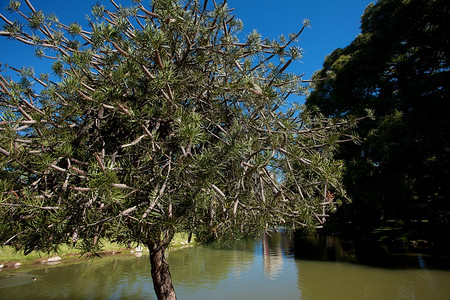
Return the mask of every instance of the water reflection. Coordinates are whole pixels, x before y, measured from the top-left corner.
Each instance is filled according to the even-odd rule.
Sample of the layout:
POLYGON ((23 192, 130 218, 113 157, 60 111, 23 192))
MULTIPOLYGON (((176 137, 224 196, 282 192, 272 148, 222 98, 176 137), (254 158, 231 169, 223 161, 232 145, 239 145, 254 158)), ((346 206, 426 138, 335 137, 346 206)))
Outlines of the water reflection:
POLYGON ((415 269, 439 269, 450 270, 450 257, 436 256, 421 253, 409 252, 402 249, 391 248, 383 244, 376 241, 361 239, 357 240, 353 239, 347 239, 342 237, 329 235, 300 235, 295 235, 294 244, 295 244, 294 251, 297 258, 304 260, 331 261, 356 263, 370 266, 394 269, 412 268, 415 269))
POLYGON ((279 245, 273 245, 272 248, 270 244, 271 239, 269 239, 269 236, 266 232, 263 236, 262 240, 263 258, 265 275, 271 279, 275 279, 280 271, 282 270, 283 266, 283 258, 281 248, 279 245))
POLYGON ((178 282, 186 288, 194 290, 203 289, 214 289, 222 280, 226 280, 232 273, 233 278, 238 278, 247 271, 249 266, 253 263, 255 254, 253 251, 237 250, 237 245, 225 247, 221 247, 217 245, 208 246, 199 246, 170 252, 168 256, 168 261, 171 267, 171 271, 175 285, 178 282))
POLYGON ((450 279, 448 271, 436 271, 412 270, 408 269, 400 270, 389 270, 338 262, 333 263, 327 262, 301 261, 297 264, 299 271, 298 286, 302 293, 302 299, 334 299, 338 300, 351 299, 440 299, 450 299, 450 291, 448 284, 450 279))
MULTIPOLYGON (((233 244, 200 246, 170 252, 168 259, 179 300, 202 299, 300 299, 304 300, 327 299, 450 299, 450 271, 430 269, 428 257, 415 255, 418 268, 382 268, 345 262, 344 259, 355 262, 361 255, 359 251, 354 249, 345 241, 334 238, 324 237, 317 240, 311 239, 309 243, 290 240, 283 232, 273 232, 257 241, 245 241, 233 244), (299 259, 294 254, 309 257, 299 259)), ((126 256, 112 256, 97 260, 68 265, 63 262, 56 266, 41 266, 30 269, 4 270, 0 272, 0 299, 155 299, 150 276, 148 253, 144 252, 142 257, 126 256), (32 282, 34 275, 38 279, 32 282)))
POLYGON ((292 258, 292 254, 291 250, 292 246, 292 240, 288 238, 286 234, 278 232, 270 232, 264 234, 262 238, 263 261, 264 269, 264 274, 270 279, 275 280, 278 276, 279 273, 283 271, 284 260, 288 258, 292 258))

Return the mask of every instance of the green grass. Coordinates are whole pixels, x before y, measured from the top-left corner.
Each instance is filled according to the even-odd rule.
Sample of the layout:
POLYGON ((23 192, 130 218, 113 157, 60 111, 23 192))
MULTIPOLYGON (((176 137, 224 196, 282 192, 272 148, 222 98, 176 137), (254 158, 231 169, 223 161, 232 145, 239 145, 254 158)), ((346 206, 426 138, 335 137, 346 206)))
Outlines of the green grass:
POLYGON ((170 245, 169 249, 172 250, 187 246, 189 245, 190 246, 195 245, 195 236, 193 235, 189 244, 188 243, 189 234, 187 233, 176 233, 170 245))
POLYGON ((0 264, 5 264, 9 262, 19 262, 23 263, 32 262, 35 260, 40 258, 40 253, 35 252, 28 254, 30 255, 24 256, 23 254, 13 251, 15 250, 11 247, 6 246, 1 248, 0 249, 0 264))
MULTIPOLYGON (((80 258, 80 250, 66 245, 61 245, 57 253, 49 254, 42 252, 32 252, 26 256, 19 252, 17 252, 10 246, 0 247, 0 265, 10 265, 19 262, 24 265, 26 265, 40 262, 54 256, 59 256, 63 259, 70 257, 72 260, 75 259, 80 258)), ((189 245, 190 246, 195 244, 195 237, 193 236, 191 241, 188 245, 187 241, 189 235, 186 233, 176 233, 169 247, 170 250, 175 250, 189 245)), ((128 249, 122 245, 106 241, 102 241, 103 246, 102 251, 104 253, 120 252, 128 249)), ((133 250, 136 245, 132 245, 133 250)))
MULTIPOLYGON (((38 252, 34 251, 27 255, 24 255, 23 253, 15 251, 12 247, 6 246, 0 248, 0 264, 8 265, 12 263, 19 262, 22 264, 30 264, 42 261, 54 256, 59 256, 63 258, 70 257, 74 259, 80 256, 80 250, 66 245, 61 245, 56 253, 52 253, 38 252)), ((103 246, 102 251, 106 253, 115 251, 116 252, 120 252, 126 248, 118 244, 105 241, 103 241, 103 246)))

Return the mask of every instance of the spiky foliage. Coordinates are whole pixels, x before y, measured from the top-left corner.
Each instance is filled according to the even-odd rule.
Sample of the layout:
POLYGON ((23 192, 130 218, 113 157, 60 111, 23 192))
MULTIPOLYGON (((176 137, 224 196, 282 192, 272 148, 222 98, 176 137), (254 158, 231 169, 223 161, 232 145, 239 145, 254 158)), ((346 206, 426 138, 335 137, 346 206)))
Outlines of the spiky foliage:
POLYGON ((218 4, 205 2, 160 0, 147 7, 140 4, 126 8, 117 5, 113 12, 100 5, 94 6, 88 30, 77 24, 64 25, 57 18, 47 16, 29 4, 24 12, 16 0, 11 2, 10 9, 25 18, 26 27, 1 15, 5 28, 0 34, 34 46, 39 57, 54 59, 52 68, 59 80, 46 76, 37 77, 30 71, 23 70, 19 81, 0 75, 0 213, 0 242, 28 252, 35 250, 54 250, 62 243, 75 243, 87 252, 98 251, 101 239, 127 242, 168 244, 176 231, 194 232, 200 240, 254 234, 274 226, 293 228, 319 226, 343 193, 340 182, 340 164, 331 157, 337 142, 350 138, 345 131, 353 124, 327 119, 298 107, 284 108, 288 95, 303 92, 300 76, 284 73, 291 62, 300 58, 301 52, 296 43, 300 32, 282 41, 263 39, 254 31, 242 42, 236 37, 243 23, 231 15, 226 3, 218 4), (32 86, 32 81, 41 84, 38 89, 32 86))

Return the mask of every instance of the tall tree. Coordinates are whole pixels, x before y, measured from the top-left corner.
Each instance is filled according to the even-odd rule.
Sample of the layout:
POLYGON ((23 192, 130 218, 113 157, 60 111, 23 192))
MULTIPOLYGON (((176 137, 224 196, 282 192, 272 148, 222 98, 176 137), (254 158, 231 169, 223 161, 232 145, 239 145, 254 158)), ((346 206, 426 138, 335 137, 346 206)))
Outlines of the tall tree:
POLYGON ((76 23, 65 25, 53 16, 47 16, 27 1, 24 9, 19 1, 11 1, 8 9, 20 18, 13 21, 0 13, 5 26, 0 34, 35 47, 37 56, 53 60, 52 69, 57 78, 34 74, 30 68, 16 69, 21 79, 0 75, 0 242, 28 253, 32 251, 55 251, 60 244, 72 244, 88 253, 99 251, 103 240, 146 245, 150 252, 151 272, 157 299, 176 299, 164 253, 176 231, 195 233, 200 241, 254 235, 278 225, 293 229, 320 226, 327 214, 345 196, 340 182, 341 164, 332 157, 337 141, 352 138, 346 130, 355 124, 327 118, 295 107, 283 107, 289 94, 302 93, 301 77, 285 72, 290 63, 302 57, 296 42, 307 23, 299 32, 277 40, 262 39, 255 31, 242 42, 236 37, 243 23, 232 15, 224 0, 222 4, 194 1, 158 0, 146 7, 138 3, 132 7, 123 7, 111 1, 116 9, 108 10, 102 4, 93 7, 88 30, 76 23))
POLYGON ((376 120, 362 123, 358 128, 362 141, 362 146, 344 145, 340 148, 340 157, 347 161, 345 185, 354 202, 342 212, 349 213, 343 217, 361 225, 375 226, 381 216, 403 220, 426 218, 441 224, 449 224, 449 156, 450 150, 449 121, 449 84, 450 80, 449 59, 449 2, 442 0, 411 0, 397 1, 381 0, 367 7, 361 21, 361 34, 348 46, 343 49, 337 49, 326 58, 322 70, 316 73, 314 91, 307 99, 307 106, 317 106, 328 116, 358 115, 366 109, 374 109, 376 120), (367 222, 371 217, 373 222, 367 222))

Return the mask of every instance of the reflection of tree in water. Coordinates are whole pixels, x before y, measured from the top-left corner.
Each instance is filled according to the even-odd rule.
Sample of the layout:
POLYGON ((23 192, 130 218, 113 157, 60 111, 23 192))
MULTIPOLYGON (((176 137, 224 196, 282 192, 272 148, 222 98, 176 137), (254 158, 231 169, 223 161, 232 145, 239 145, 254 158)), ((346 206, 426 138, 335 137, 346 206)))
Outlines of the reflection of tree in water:
POLYGON ((218 284, 221 280, 226 279, 233 271, 233 276, 238 277, 241 273, 245 272, 254 261, 255 255, 253 251, 251 251, 254 247, 256 241, 241 241, 236 243, 225 245, 217 244, 205 246, 198 246, 170 252, 168 259, 171 266, 171 271, 173 279, 176 285, 184 285, 193 289, 206 288, 211 288, 218 284))
POLYGON ((362 299, 448 299, 448 289, 446 284, 440 286, 444 282, 448 282, 449 275, 443 272, 432 272, 426 268, 432 264, 433 256, 424 256, 411 253, 389 253, 385 247, 373 241, 345 239, 341 237, 328 235, 311 235, 307 236, 299 234, 295 239, 294 245, 298 278, 298 288, 301 292, 302 299, 331 299, 335 300, 362 299))
POLYGON ((268 233, 265 233, 262 238, 263 261, 264 267, 264 271, 266 276, 271 279, 276 279, 279 273, 283 268, 283 256, 291 255, 290 254, 292 246, 292 241, 285 232, 281 231, 276 231, 268 233))
POLYGON ((356 248, 353 241, 346 241, 337 237, 329 235, 306 235, 300 234, 296 235, 294 245, 295 243, 294 251, 297 258, 328 261, 344 261, 355 262, 357 261, 356 252, 356 248))
POLYGON ((336 300, 361 299, 371 300, 386 299, 449 299, 448 281, 450 277, 449 273, 440 271, 411 269, 399 269, 377 268, 367 266, 353 263, 322 261, 308 260, 296 260, 297 273, 298 273, 297 285, 302 297, 300 299, 317 300, 331 299, 336 300))
POLYGON ((274 235, 270 237, 268 233, 264 233, 262 240, 263 256, 264 269, 265 275, 271 279, 275 279, 280 271, 283 269, 283 260, 282 253, 280 245, 279 235, 274 235), (278 243, 273 242, 277 241, 278 243))
POLYGON ((408 252, 408 249, 395 248, 391 248, 384 244, 375 240, 360 238, 348 238, 323 234, 308 235, 298 234, 294 240, 294 251, 296 258, 306 260, 329 261, 348 262, 361 264, 371 266, 395 269, 404 268, 421 268, 430 267, 442 269, 450 269, 450 260, 441 257, 430 255, 422 256, 415 252, 408 252))
MULTIPOLYGON (((173 278, 177 285, 184 285, 193 289, 208 288, 212 288, 222 280, 232 276, 237 279, 244 273, 250 269, 255 259, 255 246, 259 248, 259 241, 251 240, 245 240, 234 243, 220 244, 214 244, 206 246, 199 246, 170 252, 168 259, 170 263, 173 278)), ((262 247, 264 270, 266 276, 271 279, 275 279, 277 275, 283 268, 283 256, 290 255, 292 247, 292 242, 284 231, 279 232, 272 232, 262 236, 262 247)))
MULTIPOLYGON (((74 299, 86 299, 90 298, 111 299, 132 298, 137 295, 147 299, 154 299, 152 282, 148 270, 148 253, 144 252, 142 257, 137 258, 133 256, 111 256, 70 265, 57 267, 50 267, 47 273, 44 268, 36 271, 39 285, 34 285, 35 291, 25 291, 23 299, 33 299, 37 294, 41 298, 64 299, 69 296, 74 299)), ((254 251, 256 241, 252 240, 224 245, 218 245, 198 246, 170 252, 167 258, 171 266, 171 271, 175 284, 183 290, 195 292, 201 289, 214 289, 221 281, 230 277, 238 278, 241 273, 245 273, 254 262, 255 255, 254 251)), ((6 294, 4 299, 15 299, 6 294)), ((0 294, 0 300, 5 295, 0 294)))
POLYGON ((95 299, 114 299, 133 298, 133 295, 140 295, 144 296, 148 299, 155 299, 150 276, 148 272, 148 255, 138 259, 133 257, 121 255, 119 256, 108 256, 98 259, 84 261, 68 264, 62 263, 56 266, 40 265, 36 268, 31 269, 32 275, 38 277, 35 283, 29 280, 30 284, 33 283, 32 288, 26 288, 6 290, 2 289, 0 292, 0 299, 95 299))
POLYGON ((152 296, 153 289, 150 276, 147 271, 148 261, 148 255, 145 255, 139 258, 134 257, 120 256, 116 258, 111 257, 107 257, 100 259, 96 259, 80 269, 76 280, 70 283, 71 285, 75 284, 77 287, 73 289, 88 289, 91 290, 85 294, 90 295, 104 295, 105 299, 115 295, 122 297, 128 297, 136 294, 152 296), (90 281, 93 283, 89 285, 85 283, 90 281))
MULTIPOLYGON (((34 286, 35 291, 23 291, 23 299, 34 299, 38 294, 41 299, 65 299, 69 297, 75 299, 114 299, 133 298, 137 296, 148 299, 155 299, 152 283, 148 269, 148 253, 144 252, 142 257, 137 258, 133 256, 113 256, 67 265, 62 265, 58 267, 50 267, 48 272, 43 268, 35 272, 39 284, 34 286)), ((221 281, 231 276, 238 277, 240 273, 244 273, 253 264, 255 255, 254 250, 256 241, 242 241, 228 246, 218 245, 199 246, 170 252, 167 258, 171 265, 171 271, 175 285, 184 286, 184 290, 195 292, 201 289, 214 289, 221 281)), ((0 293, 0 299, 13 299, 17 292, 10 295, 0 293)), ((31 284, 31 279, 27 279, 31 284)))

